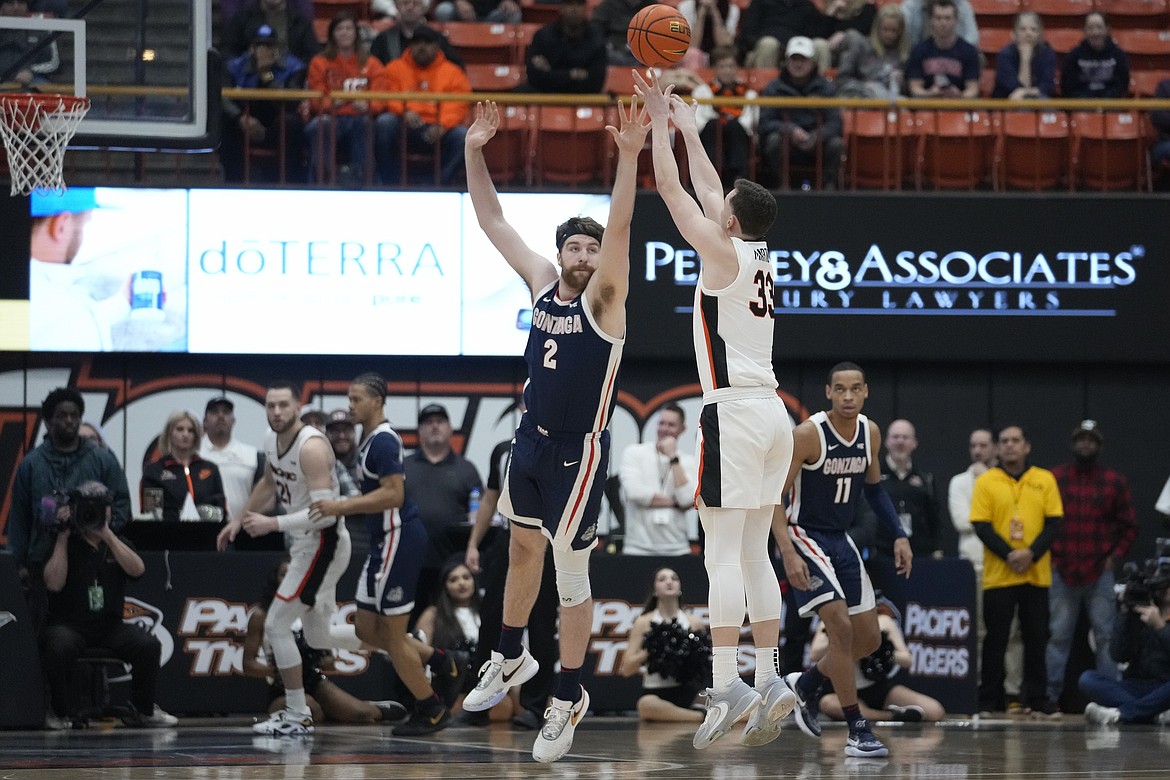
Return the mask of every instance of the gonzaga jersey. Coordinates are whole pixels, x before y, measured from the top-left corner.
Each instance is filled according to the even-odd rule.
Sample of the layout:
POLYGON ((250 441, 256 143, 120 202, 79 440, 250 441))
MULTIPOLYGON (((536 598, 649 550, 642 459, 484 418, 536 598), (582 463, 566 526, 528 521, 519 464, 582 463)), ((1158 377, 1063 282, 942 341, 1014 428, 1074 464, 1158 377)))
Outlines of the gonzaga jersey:
POLYGON ((772 370, 772 358, 774 327, 773 304, 773 280, 767 245, 763 242, 746 242, 738 238, 732 238, 738 261, 739 271, 734 281, 722 290, 710 291, 700 282, 696 287, 693 315, 693 337, 701 385, 705 395, 717 390, 763 388, 774 391, 778 385, 772 370))
POLYGON ((796 477, 790 515, 800 527, 828 531, 846 531, 852 524, 857 503, 863 491, 865 476, 869 463, 869 430, 867 418, 859 413, 855 432, 851 441, 843 440, 832 426, 825 411, 812 414, 810 420, 816 425, 821 445, 821 456, 815 463, 805 463, 796 477))
POLYGON ((616 401, 616 385, 624 341, 605 334, 594 321, 585 293, 578 298, 566 302, 557 296, 559 279, 535 295, 531 327, 525 353, 529 376, 524 392, 527 414, 542 433, 586 434, 606 430, 616 401))
MULTIPOLYGON (((402 458, 403 448, 401 438, 391 427, 388 422, 383 421, 364 438, 358 450, 358 467, 361 479, 359 486, 363 495, 375 491, 381 484, 382 478, 395 474, 404 474, 402 458)), ((408 522, 418 521, 419 512, 408 491, 405 491, 403 507, 386 509, 382 512, 362 515, 371 537, 378 538, 408 522)))

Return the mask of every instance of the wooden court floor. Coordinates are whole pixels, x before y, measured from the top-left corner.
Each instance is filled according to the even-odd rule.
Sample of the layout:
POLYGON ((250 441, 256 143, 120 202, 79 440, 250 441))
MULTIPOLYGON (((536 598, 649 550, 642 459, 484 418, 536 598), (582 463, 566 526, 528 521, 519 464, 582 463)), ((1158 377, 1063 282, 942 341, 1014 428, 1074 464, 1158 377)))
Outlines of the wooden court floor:
POLYGON ((635 718, 589 716, 578 730, 571 753, 555 765, 536 764, 529 755, 535 732, 514 730, 504 723, 485 728, 453 727, 431 738, 398 739, 383 727, 320 726, 310 739, 256 737, 244 721, 185 720, 172 730, 139 730, 109 727, 67 732, 0 732, 0 780, 37 778, 69 780, 181 778, 252 780, 286 778, 310 780, 450 778, 454 780, 543 777, 571 780, 675 780, 736 780, 840 778, 1028 778, 1164 778, 1170 775, 1170 728, 1132 726, 1120 728, 1086 725, 1079 716, 1067 716, 1059 725, 1022 720, 956 721, 938 725, 879 724, 876 730, 891 749, 889 759, 860 759, 844 757, 845 729, 830 725, 820 740, 810 739, 792 725, 772 745, 751 749, 740 747, 732 734, 703 752, 692 749, 693 726, 639 723, 635 718))

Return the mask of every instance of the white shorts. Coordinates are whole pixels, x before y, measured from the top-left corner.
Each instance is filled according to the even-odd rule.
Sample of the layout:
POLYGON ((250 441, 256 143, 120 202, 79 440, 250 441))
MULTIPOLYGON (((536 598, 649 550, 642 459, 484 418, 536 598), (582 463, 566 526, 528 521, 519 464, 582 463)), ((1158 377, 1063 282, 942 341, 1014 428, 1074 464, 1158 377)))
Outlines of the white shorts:
POLYGON ((350 536, 343 522, 339 522, 315 534, 318 538, 315 545, 307 538, 298 538, 292 547, 289 567, 276 594, 277 598, 287 602, 298 600, 310 609, 320 606, 327 609, 336 609, 336 585, 348 567, 351 550, 350 536))
POLYGON ((753 509, 782 503, 783 490, 793 451, 792 425, 783 401, 776 396, 722 401, 706 404, 701 411, 698 440, 699 468, 697 503, 708 507, 753 509))

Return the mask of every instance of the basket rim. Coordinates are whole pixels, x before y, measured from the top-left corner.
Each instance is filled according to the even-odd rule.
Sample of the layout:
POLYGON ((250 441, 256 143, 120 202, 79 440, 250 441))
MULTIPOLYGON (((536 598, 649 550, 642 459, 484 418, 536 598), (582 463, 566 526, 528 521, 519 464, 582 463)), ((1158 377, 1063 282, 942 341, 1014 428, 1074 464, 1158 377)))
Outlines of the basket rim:
POLYGON ((55 102, 63 103, 66 110, 70 110, 80 106, 87 106, 90 102, 89 97, 55 93, 29 93, 19 92, 11 93, 0 92, 0 104, 9 104, 17 106, 24 106, 35 105, 43 107, 55 102))

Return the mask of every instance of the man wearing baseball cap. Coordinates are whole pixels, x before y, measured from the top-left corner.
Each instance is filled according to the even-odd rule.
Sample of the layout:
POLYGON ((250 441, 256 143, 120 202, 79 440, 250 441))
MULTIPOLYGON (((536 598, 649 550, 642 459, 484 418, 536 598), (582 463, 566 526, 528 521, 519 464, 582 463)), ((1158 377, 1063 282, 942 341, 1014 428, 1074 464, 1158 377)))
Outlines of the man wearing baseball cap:
POLYGON ((96 289, 91 289, 84 269, 72 265, 82 245, 86 227, 98 205, 94 189, 74 187, 59 193, 36 191, 30 196, 30 347, 35 350, 106 351, 113 349, 112 325, 129 317, 129 276, 115 295, 98 299, 96 289))
POLYGON ((204 434, 199 450, 201 457, 216 464, 219 469, 223 483, 229 517, 242 517, 246 503, 254 485, 263 474, 264 457, 254 446, 241 442, 233 437, 233 431, 236 420, 234 413, 234 402, 227 395, 219 394, 207 400, 203 422, 204 434))
POLYGON ((1070 433, 1074 459, 1053 469, 1064 506, 1064 521, 1051 549, 1053 562, 1052 585, 1049 595, 1050 617, 1050 636, 1046 652, 1047 692, 1052 715, 1058 715, 1064 680, 1075 628, 1082 606, 1088 614, 1095 643, 1097 672, 1118 680, 1118 668, 1109 651, 1116 610, 1115 571, 1127 555, 1137 536, 1138 528, 1127 480, 1121 473, 1097 462, 1105 438, 1096 420, 1084 419, 1070 433))

